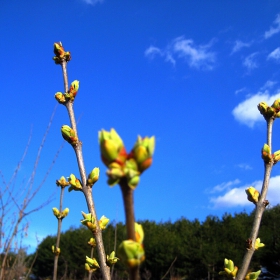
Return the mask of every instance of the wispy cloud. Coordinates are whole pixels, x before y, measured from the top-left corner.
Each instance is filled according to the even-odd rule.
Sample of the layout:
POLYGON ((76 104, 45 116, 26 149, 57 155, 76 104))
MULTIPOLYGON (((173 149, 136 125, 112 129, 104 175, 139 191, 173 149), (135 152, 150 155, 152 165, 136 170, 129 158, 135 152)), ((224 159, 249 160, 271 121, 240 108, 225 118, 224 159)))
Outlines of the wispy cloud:
POLYGON ((272 59, 278 61, 280 60, 280 47, 277 48, 270 53, 267 58, 268 59, 272 59))
POLYGON ((240 163, 242 164, 238 164, 237 167, 245 170, 252 170, 253 168, 248 164, 240 163))
POLYGON ((278 82, 270 80, 269 80, 264 84, 265 85, 261 87, 260 90, 263 91, 268 89, 272 89, 270 88, 274 87, 274 85, 278 83, 278 82))
POLYGON ((86 3, 94 6, 95 5, 99 3, 101 3, 105 1, 103 0, 81 0, 86 3))
MULTIPOLYGON (((249 205, 252 203, 247 200, 247 196, 245 192, 245 189, 251 186, 255 188, 259 191, 261 191, 262 183, 261 179, 258 181, 252 182, 251 184, 247 184, 239 187, 232 188, 227 190, 225 194, 215 197, 211 197, 210 200, 211 205, 215 208, 226 208, 238 206, 244 206, 249 205)), ((267 198, 271 206, 272 205, 273 206, 279 203, 280 189, 279 187, 280 183, 280 176, 275 176, 270 179, 270 183, 267 198)), ((222 184, 226 184, 228 183, 224 183, 222 184)))
POLYGON ((251 43, 246 43, 239 40, 236 40, 232 49, 231 55, 232 54, 239 51, 243 48, 246 47, 250 47, 251 45, 251 43))
POLYGON ((246 87, 243 87, 243 88, 236 90, 235 92, 236 96, 238 94, 246 91, 246 87))
POLYGON ((210 51, 211 45, 212 47, 212 42, 206 45, 196 45, 192 39, 186 39, 182 36, 176 38, 169 44, 165 48, 161 49, 154 46, 150 46, 145 52, 145 56, 146 56, 152 59, 157 55, 158 55, 164 58, 166 62, 170 62, 174 67, 177 60, 182 59, 188 63, 189 67, 193 68, 210 70, 213 69, 216 59, 215 53, 210 51))
POLYGON ((258 65, 255 58, 258 53, 256 52, 254 53, 253 53, 246 57, 243 62, 243 66, 245 66, 248 70, 249 71, 250 71, 258 67, 258 65))
POLYGON ((218 185, 217 185, 214 187, 209 191, 207 192, 211 193, 215 193, 229 190, 231 187, 240 183, 240 180, 238 179, 233 180, 235 181, 224 182, 218 185))
POLYGON ((270 96, 268 91, 263 91, 265 92, 259 92, 256 94, 251 96, 244 101, 239 104, 233 109, 232 113, 234 117, 237 121, 246 125, 253 128, 256 123, 264 120, 257 108, 257 104, 258 104, 263 101, 270 105, 277 99, 280 98, 280 93, 275 94, 270 96))
POLYGON ((264 33, 264 37, 265 39, 269 38, 274 35, 280 32, 280 17, 279 13, 276 17, 276 18, 273 23, 273 27, 272 25, 269 30, 264 33))

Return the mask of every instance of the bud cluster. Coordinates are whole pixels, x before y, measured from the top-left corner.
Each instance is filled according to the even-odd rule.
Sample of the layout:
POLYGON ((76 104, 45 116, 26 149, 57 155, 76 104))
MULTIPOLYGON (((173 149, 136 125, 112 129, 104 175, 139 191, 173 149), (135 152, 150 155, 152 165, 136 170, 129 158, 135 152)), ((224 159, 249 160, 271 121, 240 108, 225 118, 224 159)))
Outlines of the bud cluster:
POLYGON ((65 52, 61 42, 56 42, 58 43, 54 43, 54 51, 55 57, 54 55, 53 59, 55 63, 56 64, 60 64, 64 61, 69 62, 71 60, 71 56, 70 52, 65 52))
POLYGON ((79 87, 79 81, 77 80, 75 80, 71 83, 70 88, 67 93, 58 92, 55 94, 55 98, 60 104, 64 104, 64 105, 69 101, 73 102, 77 94, 79 87))
POLYGON ((145 253, 143 245, 144 233, 142 226, 141 224, 135 223, 135 240, 137 241, 130 240, 132 239, 126 240, 125 240, 120 244, 118 249, 118 253, 122 262, 131 268, 139 266, 145 259, 145 253))
POLYGON ((131 189, 135 189, 140 181, 140 177, 141 173, 151 166, 152 162, 152 157, 154 152, 155 144, 155 137, 147 137, 141 138, 139 135, 133 148, 129 154, 127 153, 122 140, 115 130, 111 128, 111 131, 106 131, 104 130, 100 131, 98 136, 102 160, 105 165, 109 168, 106 173, 108 177, 108 183, 111 187, 118 183, 122 178, 126 178, 128 185, 131 189))
POLYGON ((262 115, 263 115, 266 120, 272 118, 279 118, 280 116, 280 99, 276 99, 273 104, 270 106, 265 102, 260 102, 258 105, 258 109, 262 115))
MULTIPOLYGON (((81 223, 87 227, 90 231, 94 232, 96 231, 96 227, 95 220, 91 213, 85 214, 87 213, 82 212, 82 214, 84 218, 85 219, 81 220, 81 223)), ((110 220, 106 217, 103 215, 98 222, 99 226, 100 229, 103 230, 106 228, 110 220)), ((90 245, 92 245, 91 243, 90 245)))
POLYGON ((62 219, 61 220, 68 215, 69 211, 70 211, 69 208, 65 208, 61 213, 55 206, 54 208, 52 208, 54 216, 58 219, 62 219))
POLYGON ((87 255, 86 257, 85 270, 87 270, 89 272, 93 272, 97 270, 99 267, 100 269, 100 267, 96 259, 94 258, 89 258, 87 255))

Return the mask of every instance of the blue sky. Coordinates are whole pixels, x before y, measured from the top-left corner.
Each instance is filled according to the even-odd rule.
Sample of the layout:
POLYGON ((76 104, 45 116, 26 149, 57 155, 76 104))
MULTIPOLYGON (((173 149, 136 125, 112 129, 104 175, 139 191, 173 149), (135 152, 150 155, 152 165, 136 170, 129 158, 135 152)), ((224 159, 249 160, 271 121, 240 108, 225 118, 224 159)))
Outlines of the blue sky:
MULTIPOLYGON (((68 65, 69 83, 77 78, 80 82, 79 92, 75 102, 75 112, 79 122, 78 126, 79 136, 82 141, 87 172, 97 166, 101 170, 100 181, 94 187, 94 197, 98 216, 105 215, 113 221, 124 221, 124 215, 119 187, 109 188, 106 183, 105 167, 100 159, 97 137, 98 130, 115 128, 125 143, 127 150, 131 149, 138 135, 157 137, 153 166, 143 174, 135 193, 135 204, 136 218, 160 221, 175 221, 183 216, 191 220, 197 218, 203 221, 207 215, 222 216, 225 212, 234 213, 244 211, 251 212, 254 206, 246 200, 245 188, 252 185, 260 191, 263 174, 263 163, 260 157, 260 151, 266 139, 265 123, 257 109, 257 104, 264 100, 270 104, 280 96, 280 44, 280 4, 277 0, 243 1, 203 1, 163 0, 135 1, 121 0, 21 1, 2 1, 0 12, 1 88, 1 172, 8 183, 24 150, 32 127, 32 139, 27 156, 21 167, 15 186, 19 195, 31 173, 38 148, 56 103, 53 95, 58 91, 63 91, 61 68, 53 63, 53 42, 61 41, 67 51, 71 51, 72 60, 68 65)), ((55 199, 44 209, 27 217, 29 225, 28 237, 23 241, 33 249, 36 244, 35 233, 40 240, 48 234, 56 234, 56 221, 50 208, 59 206, 59 190, 55 184, 55 179, 72 174, 79 175, 73 150, 69 145, 65 144, 47 180, 30 206, 29 210, 45 201, 54 193, 55 199)), ((34 186, 39 186, 55 154, 63 142, 59 127, 69 123, 65 107, 58 106, 52 125, 40 159, 34 186)), ((69 216, 63 220, 63 230, 80 225, 81 211, 86 211, 86 205, 82 194, 77 192, 66 192, 63 207, 70 207, 69 216)), ((276 165, 273 170, 268 198, 271 205, 277 205, 280 195, 280 168, 276 165)), ((280 121, 275 121, 273 138, 273 151, 280 149, 280 121)))

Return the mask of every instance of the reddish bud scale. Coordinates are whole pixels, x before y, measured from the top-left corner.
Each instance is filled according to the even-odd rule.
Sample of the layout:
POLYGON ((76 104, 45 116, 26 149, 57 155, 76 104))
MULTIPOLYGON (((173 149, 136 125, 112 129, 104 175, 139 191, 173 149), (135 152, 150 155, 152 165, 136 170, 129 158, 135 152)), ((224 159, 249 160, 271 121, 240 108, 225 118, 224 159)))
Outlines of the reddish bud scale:
POLYGON ((147 159, 140 164, 139 168, 141 172, 145 171, 147 169, 151 166, 152 162, 152 158, 149 158, 147 159))

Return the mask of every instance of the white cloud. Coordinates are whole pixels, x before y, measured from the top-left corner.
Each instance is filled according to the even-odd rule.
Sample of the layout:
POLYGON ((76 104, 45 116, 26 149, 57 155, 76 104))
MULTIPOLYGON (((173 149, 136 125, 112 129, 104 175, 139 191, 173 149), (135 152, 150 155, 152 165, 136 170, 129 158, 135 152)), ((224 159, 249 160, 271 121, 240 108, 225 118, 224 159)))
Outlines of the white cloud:
POLYGON ((210 192, 210 193, 214 193, 219 192, 230 189, 230 187, 231 187, 240 183, 240 180, 238 179, 233 180, 235 181, 224 182, 220 184, 215 186, 210 192))
POLYGON ((243 64, 249 71, 254 69, 258 67, 258 65, 256 61, 255 62, 255 58, 258 53, 256 52, 254 53, 253 53, 248 56, 244 59, 243 64))
POLYGON ((250 127, 253 127, 256 123, 264 120, 263 116, 262 116, 257 108, 257 105, 261 102, 265 102, 270 105, 277 99, 280 98, 280 93, 270 96, 267 90, 264 92, 259 92, 255 95, 251 96, 244 101, 239 104, 233 109, 232 114, 233 114, 235 119, 241 123, 242 123, 250 127))
POLYGON ((152 46, 150 46, 145 52, 145 56, 150 56, 148 57, 154 58, 154 56, 158 54, 161 55, 162 55, 162 53, 160 49, 156 47, 152 46))
POLYGON ((275 21, 274 22, 274 26, 270 27, 270 29, 264 33, 264 37, 265 39, 269 38, 275 34, 279 33, 280 31, 280 16, 279 13, 276 17, 275 21))
POLYGON ((214 53, 209 51, 211 44, 202 46, 203 45, 197 46, 195 46, 193 40, 189 39, 184 39, 184 37, 179 37, 174 40, 173 47, 174 52, 178 54, 179 57, 182 57, 187 60, 191 68, 192 67, 198 68, 202 67, 205 67, 209 69, 213 69, 213 64, 215 61, 215 55, 214 53))
MULTIPOLYGON (((256 181, 251 184, 245 185, 237 188, 233 188, 229 190, 223 195, 216 197, 211 197, 210 200, 211 203, 214 208, 227 208, 231 207, 240 206, 250 205, 252 203, 247 200, 247 196, 245 192, 245 189, 251 186, 255 187, 260 193, 261 191, 262 185, 262 181, 256 181)), ((267 198, 271 206, 274 206, 279 203, 280 191, 279 184, 280 186, 280 176, 275 176, 270 179, 270 181, 267 198)))
POLYGON ((150 46, 145 52, 145 56, 149 57, 153 59, 157 55, 164 57, 165 61, 169 62, 173 65, 177 64, 176 63, 176 59, 183 59, 188 63, 189 67, 200 69, 205 69, 209 70, 213 69, 216 58, 216 54, 209 50, 212 45, 212 43, 205 45, 197 45, 190 39, 186 39, 182 36, 176 38, 169 44, 165 48, 161 49, 157 48, 158 47, 150 46))
POLYGON ((268 55, 267 59, 271 59, 278 60, 280 59, 280 47, 277 48, 268 55))
POLYGON ((246 43, 239 40, 236 40, 233 47, 231 54, 235 53, 236 52, 245 47, 250 47, 251 43, 246 43))
POLYGON ((94 6, 95 5, 99 3, 101 3, 105 0, 81 0, 86 3, 94 6))

